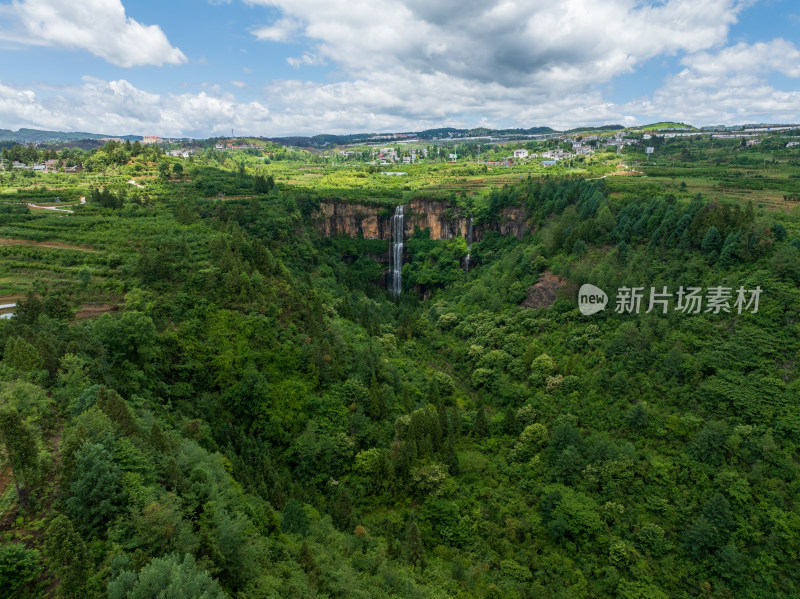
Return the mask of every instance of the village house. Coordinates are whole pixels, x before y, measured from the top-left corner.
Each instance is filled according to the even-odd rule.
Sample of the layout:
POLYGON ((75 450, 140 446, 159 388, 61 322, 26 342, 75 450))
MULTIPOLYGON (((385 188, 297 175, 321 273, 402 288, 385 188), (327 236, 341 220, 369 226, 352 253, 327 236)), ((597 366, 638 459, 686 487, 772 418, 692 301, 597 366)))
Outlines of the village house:
POLYGON ((394 148, 387 148, 389 147, 380 149, 379 158, 381 159, 382 163, 395 162, 399 159, 394 148))

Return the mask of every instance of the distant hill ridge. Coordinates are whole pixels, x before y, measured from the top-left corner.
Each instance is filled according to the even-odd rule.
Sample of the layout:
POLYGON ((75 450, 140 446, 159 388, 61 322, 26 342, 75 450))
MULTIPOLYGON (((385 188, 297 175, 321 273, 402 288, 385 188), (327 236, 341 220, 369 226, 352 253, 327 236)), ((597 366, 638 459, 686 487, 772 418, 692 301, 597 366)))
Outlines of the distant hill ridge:
POLYGON ((19 143, 27 143, 36 142, 40 143, 77 141, 90 139, 95 140, 112 137, 122 139, 127 139, 134 141, 143 139, 141 135, 133 135, 117 136, 83 132, 73 132, 53 131, 24 128, 20 128, 17 132, 6 129, 0 129, 0 142, 5 141, 9 141, 19 143))
MULTIPOLYGON (((280 136, 272 137, 247 135, 243 138, 266 140, 288 146, 314 148, 365 143, 381 143, 390 144, 412 139, 423 141, 452 140, 486 137, 503 137, 513 141, 517 136, 575 134, 594 132, 601 134, 620 130, 627 130, 637 132, 650 132, 660 130, 678 130, 701 131, 692 125, 680 122, 664 121, 640 126, 626 127, 620 124, 610 124, 598 126, 584 126, 560 131, 547 126, 520 128, 493 129, 482 127, 465 129, 449 127, 434 128, 425 130, 387 133, 321 134, 310 136, 280 136)), ((46 143, 75 142, 88 140, 95 141, 106 138, 125 139, 132 141, 143 140, 143 135, 109 135, 85 132, 72 132, 41 130, 21 127, 18 131, 0 128, 0 143, 46 143)), ((757 127, 782 126, 774 124, 755 124, 721 127, 729 131, 749 127, 757 127)), ((210 136, 202 139, 225 139, 225 137, 210 136)), ((711 130, 715 127, 705 127, 700 130, 711 130)), ((191 138, 179 138, 188 142, 191 138)))

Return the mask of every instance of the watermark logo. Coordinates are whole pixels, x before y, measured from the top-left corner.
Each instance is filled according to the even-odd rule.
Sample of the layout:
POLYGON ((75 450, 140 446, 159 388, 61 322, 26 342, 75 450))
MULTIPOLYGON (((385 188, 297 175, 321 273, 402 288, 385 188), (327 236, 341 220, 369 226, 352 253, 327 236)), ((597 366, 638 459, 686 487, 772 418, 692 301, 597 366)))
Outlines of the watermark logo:
MULTIPOLYGON (((676 293, 669 291, 666 285, 659 290, 655 287, 624 287, 618 288, 615 300, 614 312, 621 314, 638 314, 645 308, 644 313, 659 312, 666 315, 670 309, 686 314, 712 313, 717 314, 734 312, 738 314, 748 311, 755 315, 758 311, 762 289, 758 286, 750 291, 741 286, 737 290, 732 287, 717 286, 704 289, 700 287, 679 287, 676 293)), ((608 299, 602 290, 592 284, 583 284, 579 291, 578 305, 581 313, 585 315, 592 315, 605 309, 608 299)))
POLYGON ((583 284, 579 291, 579 309, 581 313, 588 316, 604 310, 608 302, 608 296, 602 289, 590 284, 583 284))

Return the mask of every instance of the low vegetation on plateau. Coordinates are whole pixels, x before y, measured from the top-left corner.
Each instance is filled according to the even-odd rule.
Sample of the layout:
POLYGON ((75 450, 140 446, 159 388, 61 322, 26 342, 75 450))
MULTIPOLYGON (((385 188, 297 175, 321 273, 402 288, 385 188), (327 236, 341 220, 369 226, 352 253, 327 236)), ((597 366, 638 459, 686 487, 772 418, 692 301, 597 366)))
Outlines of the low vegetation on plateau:
POLYGON ((7 170, 0 171, 0 314, 0 374, 0 597, 156 597, 261 597, 716 598, 786 599, 800 595, 800 214, 799 151, 776 133, 757 146, 706 137, 656 140, 649 159, 639 144, 548 167, 537 161, 489 165, 523 147, 533 152, 557 148, 559 141, 526 142, 469 152, 401 167, 368 164, 368 155, 281 148, 222 150, 199 146, 189 158, 166 156, 159 147, 111 142, 94 150, 6 147, 7 170), (341 201, 379 207, 386 220, 398 204, 434 200, 473 220, 481 236, 434 239, 426 228, 407 233, 400 295, 386 290, 387 240, 323 236, 315 219, 321 202, 341 201), (690 288, 731 288, 728 310, 676 310, 677 291, 690 288), (609 307, 589 317, 578 311, 578 289, 586 282, 608 292, 609 307), (616 311, 617 289, 644 287, 641 311, 616 311), (502 235, 508 208, 524 212, 524 236, 502 235), (758 309, 736 310, 738 288, 761 291, 758 309), (63 161, 53 174, 11 167, 13 162, 63 161), (674 294, 668 310, 647 309, 652 288, 674 294))

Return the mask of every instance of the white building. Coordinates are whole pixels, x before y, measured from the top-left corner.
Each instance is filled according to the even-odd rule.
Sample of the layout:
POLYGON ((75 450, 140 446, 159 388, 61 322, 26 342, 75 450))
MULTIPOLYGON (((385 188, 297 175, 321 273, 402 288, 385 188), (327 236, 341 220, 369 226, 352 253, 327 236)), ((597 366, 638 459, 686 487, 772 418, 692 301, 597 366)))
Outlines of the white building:
POLYGON ((527 158, 529 154, 527 149, 518 149, 513 152, 514 158, 527 158))

